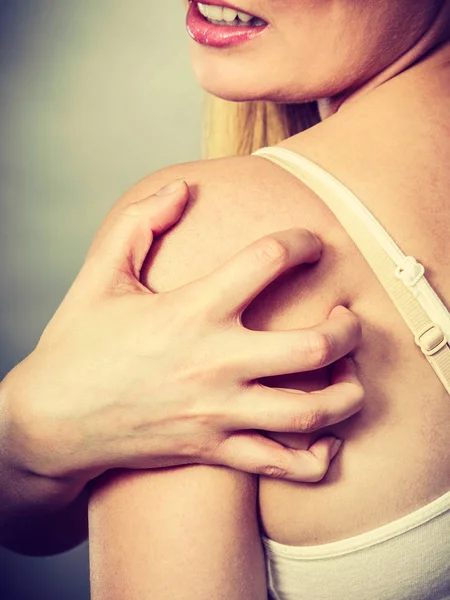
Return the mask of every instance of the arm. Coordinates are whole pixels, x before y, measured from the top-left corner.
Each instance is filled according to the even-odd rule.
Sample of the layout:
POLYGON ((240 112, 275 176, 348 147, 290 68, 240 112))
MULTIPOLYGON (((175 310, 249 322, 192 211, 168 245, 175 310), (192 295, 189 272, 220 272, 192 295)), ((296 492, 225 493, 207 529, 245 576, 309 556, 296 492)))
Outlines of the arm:
MULTIPOLYGON (((102 361, 108 365, 108 352, 122 346, 123 331, 114 331, 110 324, 123 321, 112 316, 102 331, 100 317, 108 310, 108 299, 118 290, 122 294, 126 284, 142 287, 131 272, 126 282, 126 269, 130 270, 142 254, 141 266, 152 240, 149 232, 161 233, 177 221, 187 201, 187 191, 183 184, 169 197, 160 200, 156 206, 145 199, 134 206, 134 211, 141 210, 139 220, 128 215, 115 213, 112 227, 102 229, 100 244, 96 238, 89 253, 90 263, 86 262, 62 304, 42 335, 36 349, 7 375, 0 384, 0 544, 16 552, 36 556, 45 556, 70 550, 87 538, 88 481, 111 467, 111 455, 122 466, 120 451, 121 441, 130 442, 130 432, 125 430, 114 404, 114 397, 119 386, 108 372, 111 391, 105 388, 102 361), (89 341, 96 332, 104 348, 96 348, 89 341), (102 413, 101 423, 94 419, 100 405, 102 413), (91 369, 93 363, 100 368, 91 369), (99 291, 103 302, 98 301, 99 291), (118 282, 117 272, 122 274, 118 282)), ((122 328, 129 334, 133 317, 141 330, 143 321, 135 307, 128 306, 126 313, 131 316, 122 328)), ((139 457, 134 457, 136 447, 145 453, 145 444, 133 443, 125 451, 125 458, 142 464, 139 457)), ((117 380, 123 385, 126 378, 141 380, 128 366, 117 380)), ((129 404, 125 409, 129 417, 133 409, 129 404)), ((123 354, 129 359, 129 349, 123 354)), ((124 404, 121 396, 119 406, 124 404)))
MULTIPOLYGON (((262 600, 266 598, 265 568, 256 513, 256 481, 244 474, 224 469, 203 466, 169 470, 162 472, 111 474, 95 487, 90 506, 90 529, 93 600, 146 600, 262 600)), ((171 168, 170 177, 186 177, 191 189, 196 190, 193 203, 182 225, 164 240, 157 256, 152 256, 150 277, 146 273, 146 283, 153 288, 167 290, 205 275, 246 244, 274 229, 270 213, 264 220, 264 203, 272 202, 273 188, 269 186, 258 191, 259 220, 252 219, 253 227, 241 226, 253 217, 243 210, 244 194, 230 185, 229 172, 239 176, 240 163, 232 160, 178 167, 176 176, 171 168), (230 214, 242 213, 230 227, 230 214)), ((164 172, 151 177, 144 183, 150 187, 161 185, 164 172)), ((278 221, 279 228, 292 226, 292 219, 284 213, 278 221)), ((244 193, 253 194, 250 183, 244 193)))
POLYGON ((221 467, 191 466, 154 472, 110 474, 99 481, 90 504, 90 542, 92 600, 266 600, 265 564, 256 515, 256 481, 252 476, 221 467))
MULTIPOLYGON (((89 527, 92 600, 133 600, 138 599, 173 600, 266 600, 265 565, 256 514, 256 477, 231 469, 208 466, 191 466, 178 468, 137 472, 127 471, 107 473, 91 485, 92 494, 89 507, 89 527)), ((113 210, 118 210, 176 177, 191 178, 196 176, 196 165, 184 165, 157 173, 139 183, 122 198, 113 210)), ((185 266, 184 235, 182 231, 180 240, 170 243, 170 256, 158 263, 156 277, 166 271, 165 262, 172 272, 172 282, 156 282, 156 287, 177 285, 178 272, 185 266)), ((184 282, 207 273, 207 266, 200 260, 195 261, 195 272, 190 272, 184 282)), ((195 207, 188 224, 196 221, 195 207)), ((221 263, 217 259, 213 268, 221 263)))
POLYGON ((19 463, 17 443, 24 444, 25 440, 19 440, 16 432, 12 430, 11 421, 8 417, 7 408, 11 391, 10 381, 15 375, 14 370, 0 383, 0 544, 14 551, 33 556, 41 556, 55 554, 69 550, 85 540, 87 536, 87 513, 88 495, 83 489, 83 485, 69 478, 58 479, 37 474, 19 463))
MULTIPOLYGON (((321 243, 307 231, 295 229, 272 234, 248 247, 209 276, 165 294, 154 294, 139 281, 152 238, 178 220, 187 200, 187 186, 180 184, 167 195, 167 189, 157 197, 140 196, 112 213, 93 244, 78 277, 40 339, 36 350, 3 381, 0 399, 0 543, 23 553, 54 553, 70 548, 85 536, 85 495, 81 493, 87 483, 110 468, 145 469, 197 463, 223 465, 249 472, 305 481, 317 480, 327 470, 335 441, 331 436, 312 445, 309 450, 295 452, 253 431, 302 431, 301 424, 333 424, 360 410, 360 387, 354 376, 338 380, 320 395, 295 397, 288 392, 270 390, 254 382, 260 377, 305 370, 334 362, 354 348, 358 335, 357 323, 346 310, 309 331, 251 332, 240 323, 241 312, 254 296, 287 269, 319 259, 321 243)), ((185 248, 175 247, 177 258, 186 256, 185 248)))
MULTIPOLYGON (((247 600, 266 600, 265 565, 256 514, 257 480, 250 475, 230 469, 208 466, 191 466, 157 471, 133 472, 109 472, 93 483, 89 511, 89 524, 92 600, 247 600)), ((197 176, 196 165, 185 165, 157 173, 139 183, 120 200, 114 211, 148 193, 175 177, 190 178, 197 176)), ((187 241, 182 231, 180 239, 169 241, 169 254, 159 264, 167 264, 173 273, 171 281, 157 281, 166 269, 152 269, 153 287, 176 287, 178 274, 186 265, 186 252, 179 252, 187 241)), ((187 275, 187 280, 206 274, 208 266, 201 255, 187 275)), ((197 220, 195 205, 187 222, 187 229, 197 220)), ((220 265, 217 259, 211 268, 220 265)))

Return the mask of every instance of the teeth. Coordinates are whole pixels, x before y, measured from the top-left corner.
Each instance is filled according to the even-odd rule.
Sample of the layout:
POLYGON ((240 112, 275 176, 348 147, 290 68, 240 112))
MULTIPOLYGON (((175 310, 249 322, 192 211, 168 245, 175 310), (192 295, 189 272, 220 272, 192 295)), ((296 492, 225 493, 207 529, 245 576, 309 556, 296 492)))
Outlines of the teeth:
POLYGON ((244 22, 249 22, 253 17, 250 15, 242 12, 238 12, 237 14, 239 19, 244 22))
POLYGON ((223 14, 222 19, 228 22, 230 22, 234 21, 237 17, 238 13, 236 10, 229 8, 223 8, 223 14))
POLYGON ((198 3, 198 7, 199 11, 204 17, 208 17, 208 6, 201 3, 198 3))
POLYGON ((215 24, 227 24, 240 25, 244 23, 248 23, 254 19, 256 24, 263 24, 265 23, 249 14, 226 7, 217 6, 208 4, 204 4, 199 2, 198 5, 199 12, 206 18, 215 24))
POLYGON ((220 21, 223 20, 223 8, 219 6, 208 5, 207 8, 207 17, 212 20, 220 21))

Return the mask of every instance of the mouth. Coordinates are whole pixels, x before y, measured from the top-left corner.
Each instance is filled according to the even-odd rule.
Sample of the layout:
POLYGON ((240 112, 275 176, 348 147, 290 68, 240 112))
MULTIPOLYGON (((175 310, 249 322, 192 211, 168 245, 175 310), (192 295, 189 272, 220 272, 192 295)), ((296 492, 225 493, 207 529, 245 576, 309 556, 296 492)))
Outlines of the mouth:
POLYGON ((249 41, 263 32, 270 25, 258 16, 243 11, 224 2, 223 0, 210 0, 206 3, 195 0, 190 0, 187 18, 187 30, 192 39, 199 44, 219 48, 231 47, 249 41))
POLYGON ((217 26, 240 27, 260 27, 267 26, 267 22, 256 16, 225 5, 208 4, 198 2, 197 5, 200 14, 210 23, 217 26))

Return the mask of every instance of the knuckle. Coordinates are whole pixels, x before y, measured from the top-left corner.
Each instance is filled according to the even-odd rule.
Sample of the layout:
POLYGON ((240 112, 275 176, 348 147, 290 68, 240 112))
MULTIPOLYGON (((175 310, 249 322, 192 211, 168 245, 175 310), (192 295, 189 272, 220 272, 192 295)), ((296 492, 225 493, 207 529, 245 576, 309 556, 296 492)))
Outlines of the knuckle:
POLYGON ((290 255, 290 251, 288 245, 280 239, 273 237, 268 237, 261 240, 256 247, 256 254, 259 261, 265 264, 276 266, 282 266, 288 262, 290 255))
POLYGON ((308 410, 299 415, 295 416, 291 421, 290 428, 292 432, 311 433, 325 426, 325 415, 323 411, 317 408, 308 410))
MULTIPOLYGON (((205 289, 204 294, 195 281, 193 284, 188 284, 176 290, 171 291, 165 294, 162 304, 163 311, 170 319, 170 325, 172 329, 176 330, 183 335, 183 339, 199 340, 202 339, 208 326, 213 320, 210 296, 205 289)), ((156 297, 162 297, 164 294, 158 293, 156 297)))
POLYGON ((209 404, 199 397, 194 404, 195 409, 206 411, 202 418, 211 420, 218 417, 215 413, 218 409, 217 405, 212 403, 212 399, 219 396, 217 389, 221 389, 220 396, 227 398, 234 392, 234 388, 237 368, 235 359, 227 354, 225 350, 217 355, 212 351, 212 345, 201 346, 194 342, 191 347, 181 350, 182 355, 177 361, 176 369, 173 374, 174 379, 182 386, 189 385, 201 389, 203 394, 207 393, 211 394, 209 404))
POLYGON ((122 210, 122 215, 126 218, 134 218, 138 217, 142 215, 142 212, 140 206, 138 202, 132 202, 123 207, 122 210))
POLYGON ((214 315, 215 299, 216 291, 206 284, 206 277, 204 279, 192 282, 171 293, 175 301, 174 304, 176 311, 192 324, 202 324, 210 321, 214 315))
POLYGON ((260 470, 260 474, 272 478, 286 478, 288 474, 285 466, 278 463, 279 464, 271 464, 262 466, 260 470))
MULTIPOLYGON (((110 295, 121 296, 126 295, 130 293, 130 291, 136 291, 135 287, 130 280, 130 274, 126 269, 117 267, 113 269, 110 280, 108 282, 106 291, 110 295)), ((132 271, 132 267, 130 264, 130 271, 132 271)))
POLYGON ((220 445, 220 440, 213 434, 203 433, 184 437, 180 440, 178 440, 176 454, 184 458, 188 458, 194 460, 200 460, 205 463, 209 463, 218 452, 220 445))
POLYGON ((323 480, 328 471, 328 465, 320 462, 316 461, 315 467, 312 469, 311 474, 308 480, 312 483, 317 483, 323 480))
POLYGON ((328 364, 333 354, 334 342, 333 338, 329 335, 319 332, 311 332, 307 339, 307 351, 314 366, 323 367, 328 364))

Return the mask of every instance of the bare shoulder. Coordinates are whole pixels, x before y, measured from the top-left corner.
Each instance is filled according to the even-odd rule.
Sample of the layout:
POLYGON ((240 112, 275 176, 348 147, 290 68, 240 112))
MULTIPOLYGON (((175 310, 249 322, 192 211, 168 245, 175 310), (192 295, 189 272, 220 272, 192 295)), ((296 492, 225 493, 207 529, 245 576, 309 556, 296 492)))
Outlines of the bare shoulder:
MULTIPOLYGON (((207 274, 241 249, 257 239, 273 232, 295 227, 303 227, 319 235, 327 249, 326 259, 321 261, 321 266, 307 278, 310 288, 313 280, 326 280, 328 287, 337 286, 330 276, 333 266, 344 253, 353 252, 349 239, 339 226, 333 216, 315 194, 289 174, 262 158, 249 156, 203 161, 172 166, 150 175, 131 188, 119 201, 117 208, 150 195, 171 181, 182 178, 189 184, 190 197, 187 209, 180 222, 167 233, 157 240, 146 263, 143 280, 153 289, 160 291, 173 289, 207 274)), ((342 270, 339 278, 342 283, 343 277, 342 270)))

